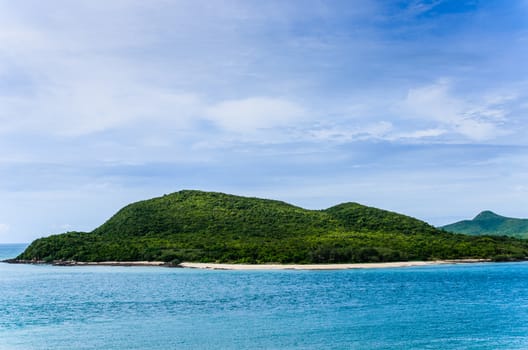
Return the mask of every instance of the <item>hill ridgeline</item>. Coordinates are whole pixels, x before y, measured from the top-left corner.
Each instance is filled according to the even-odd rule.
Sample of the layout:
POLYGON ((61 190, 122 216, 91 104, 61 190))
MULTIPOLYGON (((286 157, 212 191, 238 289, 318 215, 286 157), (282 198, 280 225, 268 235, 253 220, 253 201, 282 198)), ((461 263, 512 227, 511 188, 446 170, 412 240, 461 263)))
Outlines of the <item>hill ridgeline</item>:
POLYGON ((18 261, 70 261, 87 262, 110 261, 164 261, 176 264, 181 261, 200 262, 269 263, 323 263, 374 262, 471 258, 512 259, 522 259, 528 256, 528 242, 506 237, 475 237, 450 233, 435 228, 427 223, 407 216, 354 203, 345 203, 323 210, 308 210, 279 201, 230 195, 221 193, 184 190, 172 194, 131 204, 123 208, 102 225, 91 232, 70 232, 37 239, 18 257, 18 261))
POLYGON ((506 236, 521 238, 528 238, 528 219, 522 219, 505 217, 497 214, 491 211, 483 211, 471 220, 465 220, 444 226, 441 228, 447 231, 458 233, 473 235, 483 235, 506 236))

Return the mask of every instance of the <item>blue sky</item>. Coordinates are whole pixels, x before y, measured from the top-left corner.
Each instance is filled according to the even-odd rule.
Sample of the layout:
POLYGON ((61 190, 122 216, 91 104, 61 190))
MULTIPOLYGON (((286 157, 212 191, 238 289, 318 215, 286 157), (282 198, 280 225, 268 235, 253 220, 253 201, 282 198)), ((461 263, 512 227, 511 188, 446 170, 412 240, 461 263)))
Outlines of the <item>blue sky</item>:
POLYGON ((438 225, 473 216, 485 208, 507 216, 528 217, 528 1, 315 1, 255 1, 76 0, 20 1, 0 0, 0 242, 28 242, 34 238, 70 230, 92 230, 127 203, 184 189, 201 189, 284 200, 308 208, 324 208, 340 202, 352 201, 405 213, 438 225))

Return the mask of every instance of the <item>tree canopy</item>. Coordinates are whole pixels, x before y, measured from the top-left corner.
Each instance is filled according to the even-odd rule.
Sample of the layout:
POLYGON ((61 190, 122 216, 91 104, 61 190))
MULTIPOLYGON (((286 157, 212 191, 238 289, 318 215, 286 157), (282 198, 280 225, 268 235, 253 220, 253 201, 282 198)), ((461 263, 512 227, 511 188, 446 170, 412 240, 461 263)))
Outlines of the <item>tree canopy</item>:
POLYGON ((125 207, 92 232, 68 232, 35 240, 17 259, 45 261, 68 260, 92 262, 103 261, 140 261, 145 260, 175 262, 186 261, 205 262, 264 263, 321 263, 376 262, 470 258, 521 259, 528 256, 528 242, 514 238, 483 236, 476 237, 445 232, 415 218, 354 203, 345 203, 323 210, 308 210, 279 201, 230 195, 221 193, 185 190, 176 193, 131 204, 125 207))
POLYGON ((477 215, 474 219, 461 221, 441 227, 443 229, 450 232, 474 235, 481 235, 508 236, 520 238, 528 238, 528 219, 522 219, 506 217, 497 214, 491 211, 483 211, 477 215))

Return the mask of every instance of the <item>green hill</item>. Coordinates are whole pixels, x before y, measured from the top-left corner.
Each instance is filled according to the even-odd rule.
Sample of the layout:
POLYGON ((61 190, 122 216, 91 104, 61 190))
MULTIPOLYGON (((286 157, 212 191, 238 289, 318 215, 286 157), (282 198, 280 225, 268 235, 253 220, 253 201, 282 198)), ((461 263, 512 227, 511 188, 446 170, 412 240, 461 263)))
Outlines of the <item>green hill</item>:
POLYGON ((509 236, 521 238, 528 238, 528 219, 520 219, 501 216, 490 211, 483 211, 471 220, 466 220, 443 226, 442 229, 452 232, 473 235, 482 235, 509 236))
POLYGON ((283 263, 319 263, 364 262, 471 258, 523 258, 528 256, 528 242, 510 238, 475 237, 447 233, 419 220, 407 216, 354 203, 344 203, 325 210, 308 210, 279 201, 236 196, 218 193, 185 190, 168 195, 131 204, 122 209, 102 225, 90 233, 70 232, 35 240, 17 259, 50 262, 56 260, 95 261, 140 261, 144 260, 256 263, 274 262, 283 263))

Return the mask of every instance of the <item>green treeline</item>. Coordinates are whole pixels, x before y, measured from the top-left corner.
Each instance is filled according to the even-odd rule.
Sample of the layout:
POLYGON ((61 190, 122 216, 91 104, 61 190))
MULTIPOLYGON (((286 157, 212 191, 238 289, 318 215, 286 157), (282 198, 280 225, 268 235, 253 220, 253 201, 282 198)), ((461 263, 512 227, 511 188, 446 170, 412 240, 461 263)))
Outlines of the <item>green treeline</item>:
POLYGON ((169 195, 127 205, 105 223, 90 233, 73 232, 37 239, 16 259, 45 261, 64 260, 87 261, 125 261, 158 260, 176 263, 180 261, 253 263, 320 263, 375 262, 470 258, 490 258, 499 260, 520 259, 528 257, 528 242, 514 238, 481 236, 477 237, 445 232, 414 218, 354 203, 341 204, 325 210, 308 210, 278 201, 242 197, 218 193, 195 191, 182 191, 169 195))
POLYGON ((471 220, 465 220, 441 227, 446 231, 472 235, 502 235, 520 238, 528 238, 528 219, 511 218, 498 215, 490 211, 483 211, 471 220))

